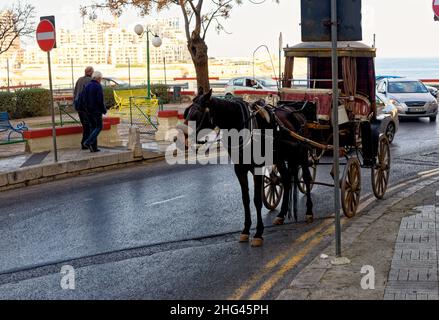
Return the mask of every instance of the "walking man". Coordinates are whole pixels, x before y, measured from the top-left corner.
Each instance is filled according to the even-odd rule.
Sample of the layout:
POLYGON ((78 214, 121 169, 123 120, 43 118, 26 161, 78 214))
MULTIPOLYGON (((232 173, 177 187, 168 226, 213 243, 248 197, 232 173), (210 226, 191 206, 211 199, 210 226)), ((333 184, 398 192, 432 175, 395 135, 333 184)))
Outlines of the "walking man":
POLYGON ((89 118, 88 120, 88 115, 85 109, 85 106, 81 105, 80 97, 82 92, 85 88, 92 80, 92 75, 94 71, 93 67, 88 66, 85 70, 85 75, 77 80, 74 91, 74 106, 79 116, 83 130, 83 137, 81 143, 82 150, 86 150, 89 149, 85 146, 85 142, 88 138, 91 132, 89 118))
POLYGON ((104 104, 104 98, 103 89, 101 85, 102 77, 102 73, 98 71, 95 71, 92 76, 92 81, 85 87, 84 96, 84 102, 90 124, 91 129, 90 134, 88 138, 84 143, 85 147, 89 148, 92 153, 100 151, 97 146, 97 140, 99 135, 102 130, 103 126, 103 114, 107 114, 107 110, 104 104))

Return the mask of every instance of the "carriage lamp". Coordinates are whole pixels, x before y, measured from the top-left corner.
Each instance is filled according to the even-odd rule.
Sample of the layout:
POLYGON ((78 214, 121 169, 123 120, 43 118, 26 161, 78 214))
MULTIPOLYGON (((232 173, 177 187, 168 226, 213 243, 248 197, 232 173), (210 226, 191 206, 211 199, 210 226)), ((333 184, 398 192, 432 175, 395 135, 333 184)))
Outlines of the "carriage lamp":
POLYGON ((153 47, 159 48, 162 44, 162 40, 157 34, 153 34, 149 29, 147 26, 146 31, 142 24, 139 24, 135 26, 134 31, 139 37, 141 37, 145 34, 146 34, 147 44, 147 95, 148 99, 151 99, 151 91, 150 72, 150 33, 153 37, 152 42, 153 47))
POLYGON ((393 105, 397 107, 402 105, 400 103, 398 100, 394 99, 390 99, 389 102, 393 105))

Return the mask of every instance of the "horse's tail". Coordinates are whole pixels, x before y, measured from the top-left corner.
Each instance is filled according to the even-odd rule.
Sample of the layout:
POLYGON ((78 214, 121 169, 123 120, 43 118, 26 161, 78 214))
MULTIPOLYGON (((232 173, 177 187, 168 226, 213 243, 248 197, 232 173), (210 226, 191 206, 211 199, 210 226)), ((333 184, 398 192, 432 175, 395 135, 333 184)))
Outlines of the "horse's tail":
POLYGON ((289 207, 288 213, 288 217, 291 221, 293 217, 293 212, 294 214, 294 218, 297 223, 298 219, 298 184, 299 182, 298 177, 298 173, 297 169, 294 169, 293 175, 292 188, 289 189, 289 204, 288 209, 289 207))

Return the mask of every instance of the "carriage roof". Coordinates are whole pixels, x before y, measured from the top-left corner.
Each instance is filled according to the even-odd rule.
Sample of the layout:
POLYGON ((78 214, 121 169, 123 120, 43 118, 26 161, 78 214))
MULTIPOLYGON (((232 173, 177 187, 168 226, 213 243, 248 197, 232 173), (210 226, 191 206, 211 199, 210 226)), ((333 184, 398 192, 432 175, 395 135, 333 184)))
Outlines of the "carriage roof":
MULTIPOLYGON (((285 48, 284 50, 287 57, 297 57, 301 58, 312 57, 331 57, 332 49, 332 42, 307 42, 305 43, 301 43, 294 46, 285 48)), ((338 57, 351 57, 376 58, 376 48, 371 47, 359 42, 350 41, 352 42, 338 42, 338 57)))

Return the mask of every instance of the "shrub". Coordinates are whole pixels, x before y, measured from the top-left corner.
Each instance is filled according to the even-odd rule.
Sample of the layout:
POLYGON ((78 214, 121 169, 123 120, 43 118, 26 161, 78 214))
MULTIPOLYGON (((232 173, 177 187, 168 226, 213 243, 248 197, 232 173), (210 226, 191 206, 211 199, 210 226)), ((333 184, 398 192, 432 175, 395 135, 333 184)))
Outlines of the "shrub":
POLYGON ((154 84, 151 86, 151 90, 152 94, 156 95, 157 97, 161 102, 161 103, 166 104, 170 102, 168 87, 166 85, 162 84, 154 84))
POLYGON ((116 105, 116 102, 114 98, 114 90, 111 88, 108 87, 103 89, 104 93, 104 103, 107 108, 108 108, 112 107, 116 105))
POLYGON ((13 117, 16 118, 21 118, 41 116, 49 115, 51 113, 50 104, 50 91, 45 89, 27 89, 16 91, 16 104, 15 111, 13 117))
POLYGON ((16 101, 16 97, 14 93, 10 92, 0 92, 0 112, 4 112, 5 111, 9 113, 10 117, 14 117, 13 116, 15 112, 16 101))

